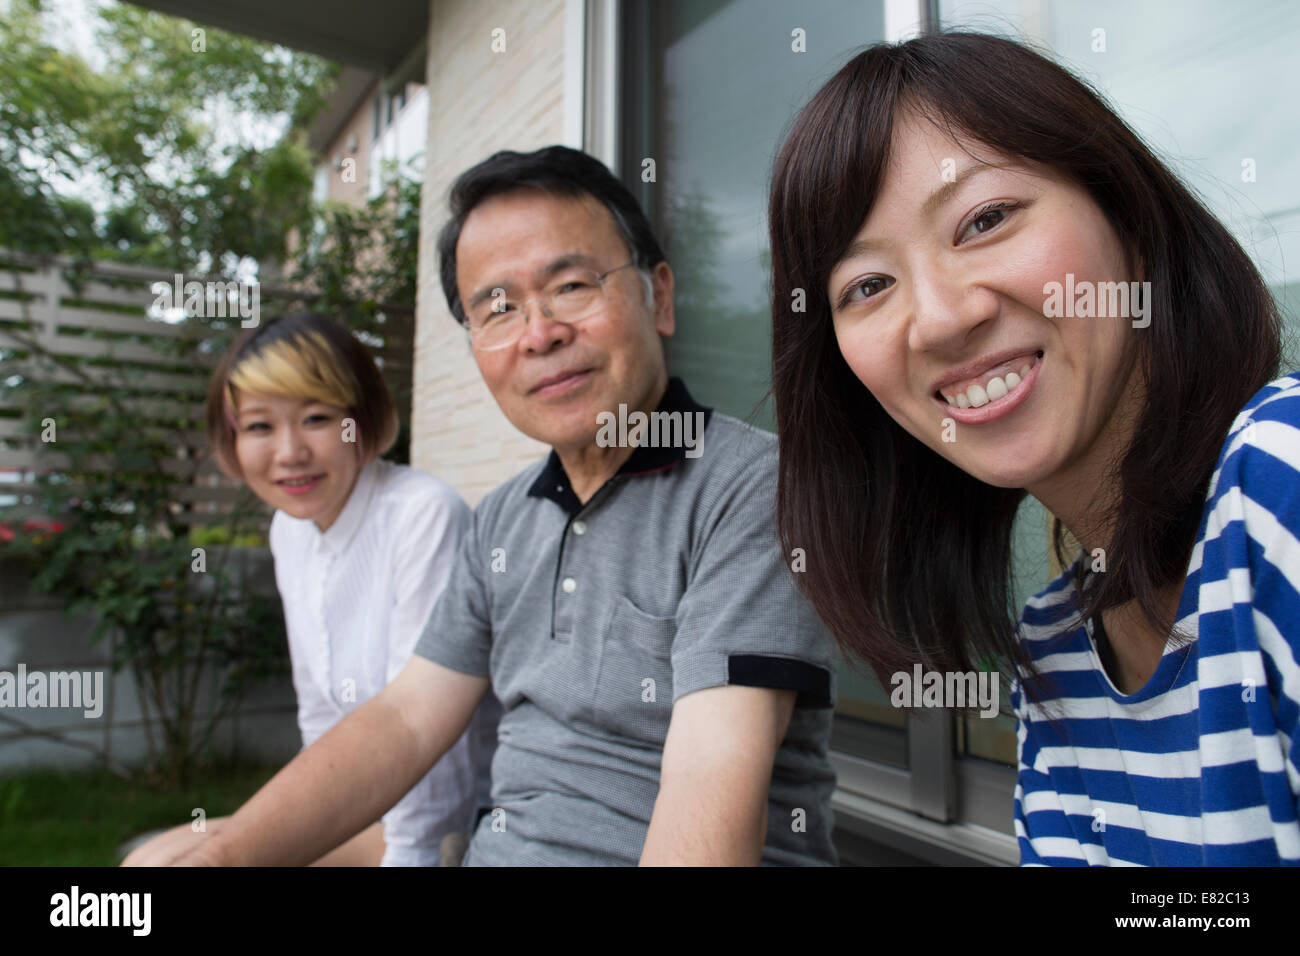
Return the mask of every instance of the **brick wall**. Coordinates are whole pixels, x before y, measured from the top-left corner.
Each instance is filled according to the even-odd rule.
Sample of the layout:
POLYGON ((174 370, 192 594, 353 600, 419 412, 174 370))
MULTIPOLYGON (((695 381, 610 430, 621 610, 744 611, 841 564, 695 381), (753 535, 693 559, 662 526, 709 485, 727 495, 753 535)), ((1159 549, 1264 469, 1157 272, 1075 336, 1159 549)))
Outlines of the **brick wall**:
POLYGON ((474 506, 484 494, 547 452, 547 447, 517 431, 502 414, 480 376, 462 328, 450 317, 439 281, 434 239, 447 218, 446 197, 451 183, 460 172, 499 149, 530 150, 562 141, 564 117, 564 0, 431 0, 428 71, 429 129, 421 218, 420 275, 417 303, 411 461, 414 466, 433 473, 457 489, 474 506), (492 30, 505 29, 506 52, 492 52, 492 30))

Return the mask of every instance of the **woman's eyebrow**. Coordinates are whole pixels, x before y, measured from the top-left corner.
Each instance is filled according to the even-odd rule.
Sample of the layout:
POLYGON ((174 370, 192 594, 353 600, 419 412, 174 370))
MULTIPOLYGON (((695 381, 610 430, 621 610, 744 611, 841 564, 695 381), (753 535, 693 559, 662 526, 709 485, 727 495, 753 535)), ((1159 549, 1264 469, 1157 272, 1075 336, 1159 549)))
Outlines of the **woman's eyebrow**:
POLYGON ((922 216, 929 217, 940 207, 949 200, 964 185, 966 181, 979 174, 1002 168, 998 165, 977 161, 966 166, 956 173, 952 180, 945 183, 928 197, 922 205, 921 212, 922 216))
MULTIPOLYGON (((976 161, 964 167, 956 173, 953 179, 945 183, 928 196, 921 206, 920 215, 924 217, 930 217, 958 191, 968 180, 982 173, 1005 168, 1001 165, 976 161)), ((868 238, 853 241, 837 261, 837 264, 883 247, 887 244, 881 239, 868 238)))

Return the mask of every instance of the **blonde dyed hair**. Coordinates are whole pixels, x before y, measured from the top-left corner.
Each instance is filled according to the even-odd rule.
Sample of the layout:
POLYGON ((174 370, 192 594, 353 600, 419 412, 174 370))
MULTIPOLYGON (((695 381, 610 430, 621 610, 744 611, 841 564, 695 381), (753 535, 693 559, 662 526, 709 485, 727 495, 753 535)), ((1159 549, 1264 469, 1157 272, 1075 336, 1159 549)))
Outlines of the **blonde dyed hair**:
POLYGON ((396 442, 399 426, 397 411, 387 384, 366 347, 338 322, 317 313, 292 313, 246 331, 239 336, 216 367, 209 389, 207 415, 209 438, 217 465, 229 476, 243 481, 235 450, 236 427, 239 393, 262 394, 324 403, 345 409, 356 424, 358 449, 363 465, 387 451, 396 442))
POLYGON ((301 400, 311 400, 349 409, 358 404, 357 386, 348 369, 320 332, 309 330, 293 338, 280 340, 244 358, 231 370, 226 387, 227 409, 232 420, 236 417, 238 392, 264 394, 301 400))

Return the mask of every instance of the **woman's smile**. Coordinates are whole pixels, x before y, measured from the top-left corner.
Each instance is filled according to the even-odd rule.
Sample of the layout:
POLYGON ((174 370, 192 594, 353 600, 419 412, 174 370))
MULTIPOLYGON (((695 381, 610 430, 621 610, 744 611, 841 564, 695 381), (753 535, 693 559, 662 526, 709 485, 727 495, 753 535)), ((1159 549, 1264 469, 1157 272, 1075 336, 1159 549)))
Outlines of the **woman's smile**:
POLYGON ((935 390, 935 399, 946 415, 963 424, 980 425, 1001 419, 1015 411, 1028 399, 1038 380, 1043 362, 1043 351, 1022 352, 1013 358, 999 362, 980 375, 967 377, 942 385, 935 390))
POLYGON ((317 488, 325 477, 325 473, 317 473, 279 480, 275 483, 289 494, 298 496, 307 494, 317 488))

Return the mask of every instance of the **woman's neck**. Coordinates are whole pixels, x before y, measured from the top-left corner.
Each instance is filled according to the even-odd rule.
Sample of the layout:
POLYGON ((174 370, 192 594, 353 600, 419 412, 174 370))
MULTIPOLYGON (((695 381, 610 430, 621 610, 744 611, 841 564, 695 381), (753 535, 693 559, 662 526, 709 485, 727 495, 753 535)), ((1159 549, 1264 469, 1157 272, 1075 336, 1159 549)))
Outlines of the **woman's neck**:
MULTIPOLYGON (((1131 695, 1146 685, 1158 667, 1168 641, 1168 633, 1156 629, 1146 617, 1135 599, 1101 613, 1105 642, 1098 641, 1098 650, 1103 666, 1115 687, 1124 695, 1131 695)), ((1172 622, 1176 614, 1181 591, 1181 584, 1167 586, 1158 596, 1160 607, 1172 622)))
POLYGON ((1141 373, 1134 363, 1121 393, 1128 397, 1116 406, 1088 448, 1044 480, 1025 489, 1061 521, 1090 556, 1095 556, 1098 549, 1104 552, 1113 540, 1115 510, 1122 492, 1117 467, 1135 438, 1137 425, 1146 400, 1141 373))
MULTIPOLYGON (((1146 397, 1139 368, 1131 370, 1124 392, 1129 398, 1115 409, 1088 450, 1074 462, 1051 476, 1048 480, 1026 489, 1063 523, 1082 546, 1084 566, 1103 574, 1111 559, 1108 553, 1114 540, 1116 513, 1122 491, 1116 468, 1133 441, 1146 397)), ((1103 665, 1117 688, 1126 695, 1137 692, 1148 682, 1158 666, 1169 636, 1151 624, 1135 598, 1101 613, 1110 654, 1103 656, 1103 665)), ((1181 593, 1181 580, 1162 589, 1157 596, 1158 610, 1173 622, 1181 593)))

